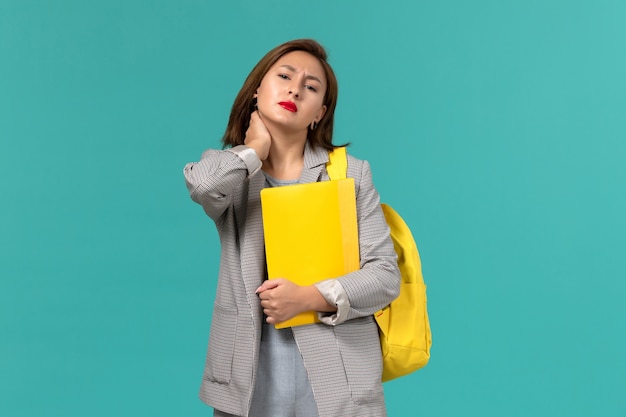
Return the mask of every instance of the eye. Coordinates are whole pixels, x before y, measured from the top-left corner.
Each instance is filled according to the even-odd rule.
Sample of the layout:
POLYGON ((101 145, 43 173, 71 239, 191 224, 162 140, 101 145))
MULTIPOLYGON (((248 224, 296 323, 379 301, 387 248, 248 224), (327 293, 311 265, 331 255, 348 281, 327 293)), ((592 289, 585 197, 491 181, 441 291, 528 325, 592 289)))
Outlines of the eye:
POLYGON ((306 88, 314 92, 317 92, 317 88, 312 85, 305 85, 305 89, 306 88))
POLYGON ((283 79, 289 80, 290 79, 289 76, 283 73, 279 73, 278 76, 283 79))

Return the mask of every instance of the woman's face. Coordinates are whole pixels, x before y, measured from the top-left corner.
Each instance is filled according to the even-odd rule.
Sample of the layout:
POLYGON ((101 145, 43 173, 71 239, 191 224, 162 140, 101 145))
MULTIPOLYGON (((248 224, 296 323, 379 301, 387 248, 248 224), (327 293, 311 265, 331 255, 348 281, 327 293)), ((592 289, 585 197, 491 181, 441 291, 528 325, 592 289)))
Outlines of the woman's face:
POLYGON ((274 125, 291 133, 306 130, 312 122, 319 122, 326 111, 326 107, 323 103, 326 90, 326 81, 324 69, 318 59, 306 52, 300 51, 293 51, 282 56, 270 69, 263 78, 257 90, 257 106, 260 114, 266 124, 274 125))

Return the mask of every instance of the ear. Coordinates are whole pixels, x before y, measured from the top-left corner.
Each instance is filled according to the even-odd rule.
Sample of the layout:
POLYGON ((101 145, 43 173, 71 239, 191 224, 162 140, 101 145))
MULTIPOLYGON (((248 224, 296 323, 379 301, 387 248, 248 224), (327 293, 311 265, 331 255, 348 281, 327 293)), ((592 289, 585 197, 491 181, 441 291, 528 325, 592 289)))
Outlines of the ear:
POLYGON ((324 116, 326 112, 327 108, 325 105, 322 105, 322 106, 316 117, 314 121, 317 123, 321 122, 320 121, 324 116))

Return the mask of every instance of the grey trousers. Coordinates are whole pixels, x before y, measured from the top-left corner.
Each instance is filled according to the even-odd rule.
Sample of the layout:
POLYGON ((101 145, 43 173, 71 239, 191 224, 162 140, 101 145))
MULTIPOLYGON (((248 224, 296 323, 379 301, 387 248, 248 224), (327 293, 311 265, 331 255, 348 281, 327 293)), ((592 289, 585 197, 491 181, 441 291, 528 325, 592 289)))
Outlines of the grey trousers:
MULTIPOLYGON (((301 355, 293 337, 293 333, 290 328, 277 330, 271 324, 264 324, 262 332, 259 361, 256 382, 249 417, 318 417, 318 411, 301 355)), ((214 417, 239 417, 216 410, 214 410, 214 417)))

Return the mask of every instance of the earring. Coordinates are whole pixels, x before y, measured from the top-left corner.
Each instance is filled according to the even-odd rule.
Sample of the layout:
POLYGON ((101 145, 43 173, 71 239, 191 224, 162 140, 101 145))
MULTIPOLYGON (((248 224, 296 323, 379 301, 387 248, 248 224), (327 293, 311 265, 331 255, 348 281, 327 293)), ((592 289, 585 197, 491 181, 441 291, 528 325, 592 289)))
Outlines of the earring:
POLYGON ((318 123, 315 121, 313 121, 310 126, 311 131, 312 130, 315 130, 317 127, 318 123))

